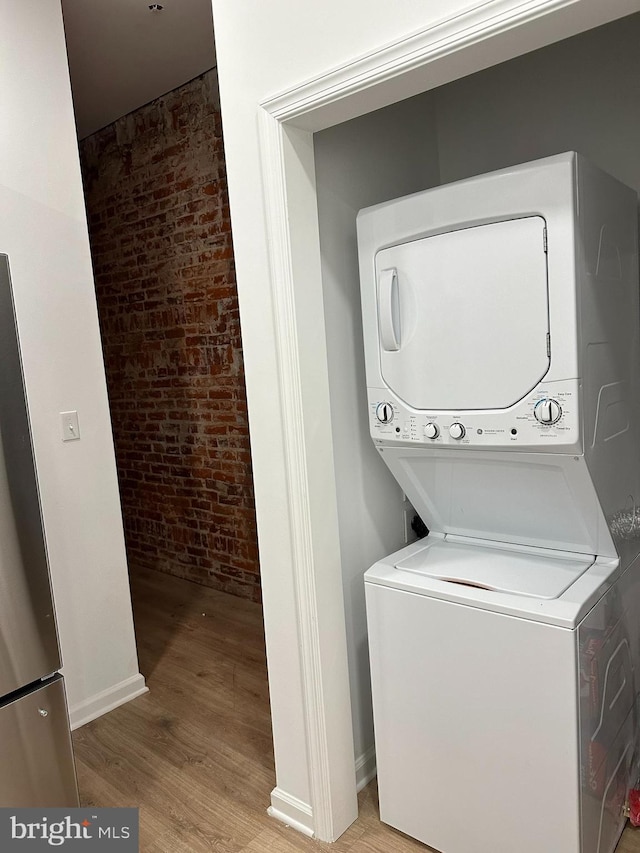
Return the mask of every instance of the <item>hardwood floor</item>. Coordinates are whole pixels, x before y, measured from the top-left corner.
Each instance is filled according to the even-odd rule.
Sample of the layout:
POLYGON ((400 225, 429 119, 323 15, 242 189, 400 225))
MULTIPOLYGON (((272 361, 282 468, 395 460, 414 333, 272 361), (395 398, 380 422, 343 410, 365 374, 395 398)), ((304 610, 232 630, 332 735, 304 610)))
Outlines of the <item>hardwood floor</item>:
MULTIPOLYGON (((98 806, 139 806, 142 853, 290 853, 325 850, 340 853, 428 853, 429 848, 379 823, 374 782, 360 794, 360 817, 335 844, 328 846, 307 838, 266 816, 270 793, 275 783, 261 611, 259 605, 152 571, 140 572, 132 581, 141 670, 147 678, 150 692, 73 733, 82 804, 98 806)), ((640 831, 627 828, 616 853, 640 853, 640 831)))

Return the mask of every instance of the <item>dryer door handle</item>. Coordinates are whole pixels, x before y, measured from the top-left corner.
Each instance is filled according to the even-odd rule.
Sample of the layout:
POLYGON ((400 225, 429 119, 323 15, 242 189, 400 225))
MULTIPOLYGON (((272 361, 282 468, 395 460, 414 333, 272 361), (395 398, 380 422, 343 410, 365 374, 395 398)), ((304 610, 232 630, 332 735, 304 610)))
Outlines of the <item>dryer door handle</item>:
POLYGON ((380 271, 378 282, 378 315, 380 340, 383 350, 388 351, 398 351, 400 347, 400 313, 397 272, 395 268, 380 271))

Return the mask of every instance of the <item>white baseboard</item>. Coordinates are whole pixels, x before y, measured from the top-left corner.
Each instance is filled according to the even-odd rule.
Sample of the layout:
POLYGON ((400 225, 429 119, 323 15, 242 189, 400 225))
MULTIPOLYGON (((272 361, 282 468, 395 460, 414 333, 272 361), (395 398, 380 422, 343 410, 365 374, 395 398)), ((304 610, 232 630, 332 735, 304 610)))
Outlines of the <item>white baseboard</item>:
POLYGON ((72 731, 112 710, 143 694, 148 692, 144 677, 139 673, 69 708, 70 724, 72 731))
POLYGON ((359 756, 356 760, 355 766, 356 772, 356 781, 357 791, 359 792, 376 776, 376 759, 375 746, 372 746, 359 756))
MULTIPOLYGON (((309 837, 314 837, 312 810, 310 805, 288 794, 277 786, 271 793, 271 805, 267 810, 269 815, 309 837)), ((361 790, 376 776, 376 759, 375 748, 373 745, 357 758, 355 764, 357 791, 361 790)))
POLYGON ((312 814, 310 805, 288 794, 277 786, 271 793, 271 805, 267 810, 269 815, 309 837, 314 837, 312 814))

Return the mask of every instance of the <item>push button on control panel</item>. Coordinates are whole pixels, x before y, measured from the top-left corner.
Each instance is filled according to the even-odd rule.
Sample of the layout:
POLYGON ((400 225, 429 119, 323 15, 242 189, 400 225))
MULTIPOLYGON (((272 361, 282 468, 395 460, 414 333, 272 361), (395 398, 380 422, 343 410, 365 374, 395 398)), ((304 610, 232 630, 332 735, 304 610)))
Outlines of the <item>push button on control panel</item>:
POLYGON ((460 423, 457 422, 452 424, 449 428, 449 433, 451 437, 456 440, 462 439, 465 435, 466 431, 464 426, 460 423))
POLYGON ((428 422, 424 427, 424 436, 430 439, 436 439, 439 435, 439 430, 438 425, 432 422, 428 422))
POLYGON ((393 406, 387 402, 381 402, 376 407, 376 416, 379 422, 384 424, 388 424, 392 422, 394 417, 393 406))
POLYGON ((549 425, 555 424, 560 418, 562 414, 562 409, 560 405, 556 400, 548 398, 544 398, 536 403, 534 410, 534 415, 537 421, 542 424, 549 425))

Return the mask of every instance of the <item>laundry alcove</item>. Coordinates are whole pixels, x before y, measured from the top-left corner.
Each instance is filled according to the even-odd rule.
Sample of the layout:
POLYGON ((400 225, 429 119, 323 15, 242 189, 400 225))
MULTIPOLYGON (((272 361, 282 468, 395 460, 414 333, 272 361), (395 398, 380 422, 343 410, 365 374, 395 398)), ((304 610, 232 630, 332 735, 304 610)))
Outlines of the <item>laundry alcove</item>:
POLYGON ((355 221, 359 209, 382 201, 504 167, 571 150, 579 152, 630 187, 640 190, 640 13, 556 43, 315 134, 314 146, 332 429, 356 765, 361 785, 374 771, 373 737, 362 574, 372 562, 403 545, 405 534, 403 495, 373 448, 368 429, 355 221))

